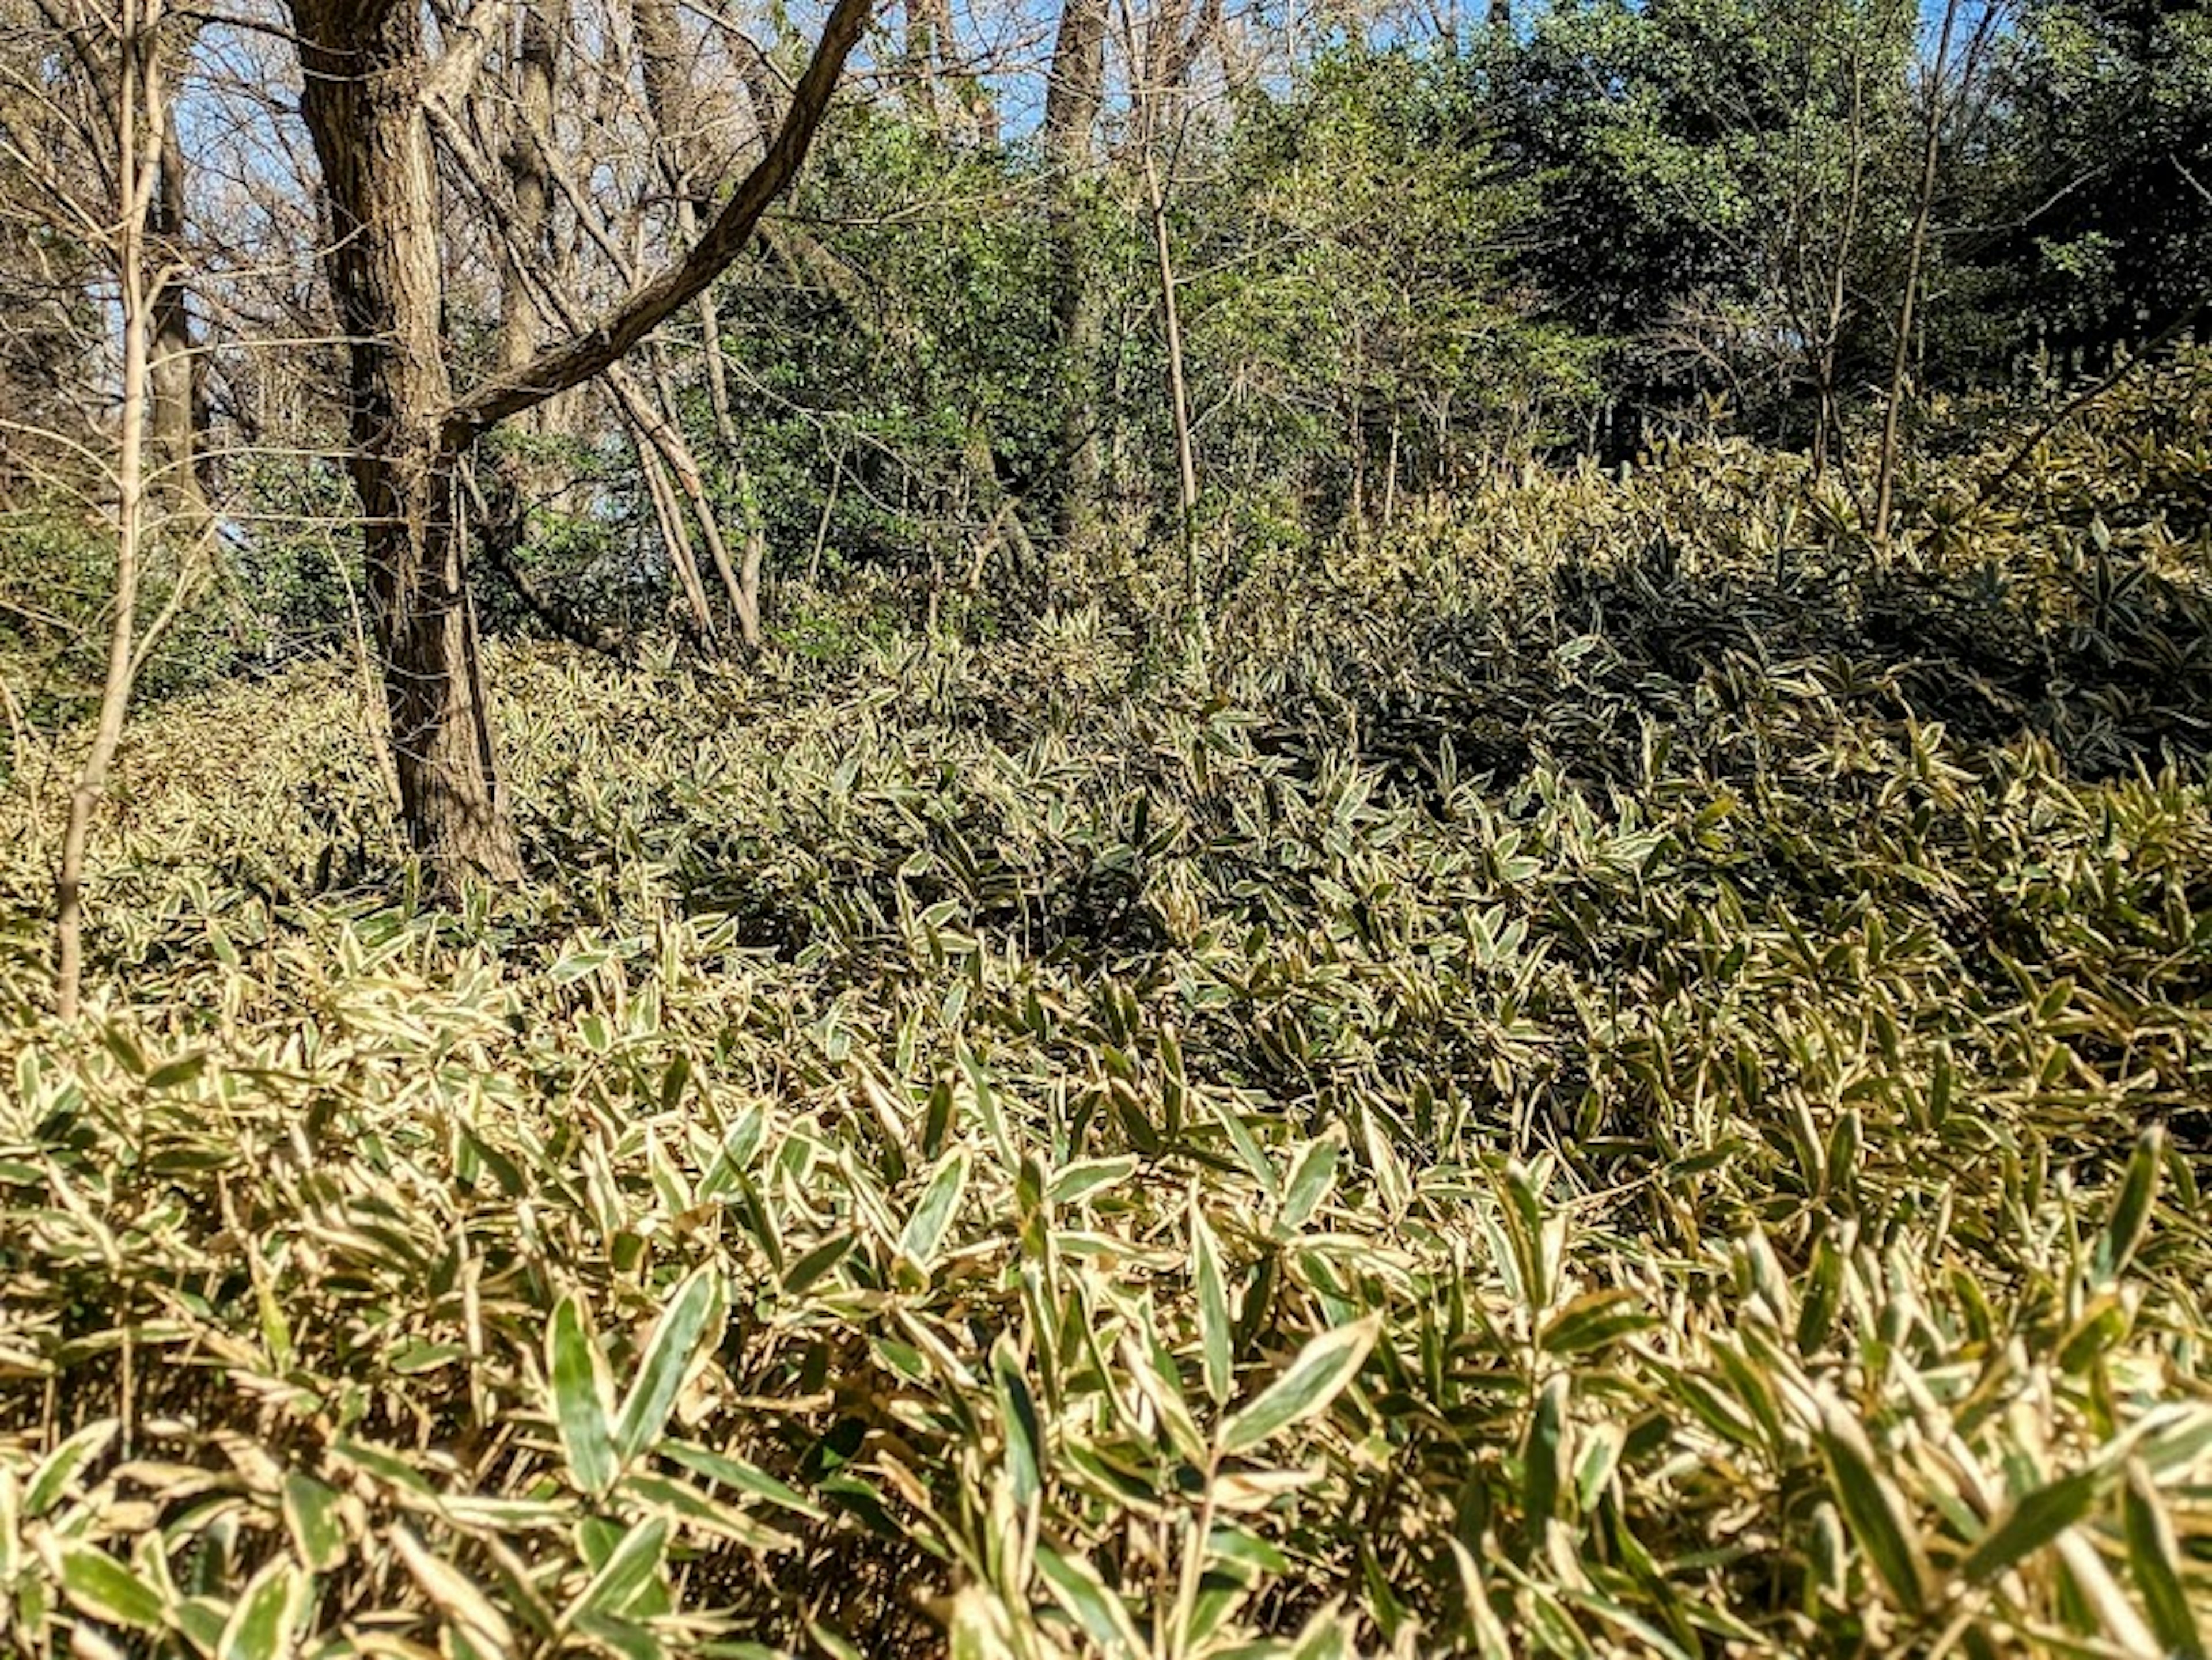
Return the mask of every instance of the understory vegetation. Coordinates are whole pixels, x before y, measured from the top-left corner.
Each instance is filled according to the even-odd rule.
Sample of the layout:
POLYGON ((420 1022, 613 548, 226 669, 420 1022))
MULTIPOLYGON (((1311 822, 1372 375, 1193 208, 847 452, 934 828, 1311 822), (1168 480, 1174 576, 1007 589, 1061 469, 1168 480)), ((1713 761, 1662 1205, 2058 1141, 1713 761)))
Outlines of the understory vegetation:
POLYGON ((22 736, 0 835, 0 1646, 19 1654, 961 1656, 2196 1654, 2212 1621, 2212 359, 2138 376, 1981 502, 2003 448, 1905 467, 1919 535, 1874 558, 1832 474, 1741 441, 1663 447, 1639 468, 1528 471, 1322 550, 1211 539, 1196 552, 1207 627, 1186 629, 1180 571, 1070 576, 1040 614, 918 617, 892 581, 783 591, 781 646, 743 669, 663 648, 627 665, 543 643, 500 646, 495 680, 530 885, 442 909, 404 857, 355 664, 321 659, 166 702, 137 725, 95 866, 84 1025, 48 1017, 50 837, 74 739, 22 736))

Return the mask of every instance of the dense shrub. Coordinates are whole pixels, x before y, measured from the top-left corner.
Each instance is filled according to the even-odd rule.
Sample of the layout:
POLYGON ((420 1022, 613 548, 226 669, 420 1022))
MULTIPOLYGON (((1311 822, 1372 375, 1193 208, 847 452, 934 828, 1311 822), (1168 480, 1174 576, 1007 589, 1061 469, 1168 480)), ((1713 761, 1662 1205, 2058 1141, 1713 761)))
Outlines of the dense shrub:
MULTIPOLYGON (((988 649, 869 628, 744 672, 514 652, 497 677, 538 885, 456 917, 422 910, 404 879, 346 676, 318 667, 165 707, 134 739, 96 892, 100 1019, 84 1037, 43 1022, 42 871, 23 798, 9 803, 0 1199, 0 1620, 16 1649, 60 1652, 76 1620, 144 1652, 615 1653, 1751 1654, 2188 1652, 2212 1583, 2205 1179, 2212 1135, 2212 779, 2205 739, 2208 545, 2200 368, 2164 377, 1879 575, 1798 464, 1744 449, 1674 453, 1623 483, 1586 472, 1498 487, 1325 567, 1282 553, 1220 578, 1211 651, 1189 651, 1140 604, 1075 601, 988 649)), ((1915 486, 1963 505, 1995 455, 1915 486)))

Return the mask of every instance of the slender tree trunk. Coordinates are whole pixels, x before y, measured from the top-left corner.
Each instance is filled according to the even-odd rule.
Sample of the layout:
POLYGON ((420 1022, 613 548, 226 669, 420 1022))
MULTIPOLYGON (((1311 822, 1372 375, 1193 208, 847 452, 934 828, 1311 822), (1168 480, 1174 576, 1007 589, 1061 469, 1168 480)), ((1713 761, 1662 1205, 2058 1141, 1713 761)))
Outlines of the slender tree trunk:
POLYGON ((520 849, 504 805, 490 713, 485 702, 456 511, 459 449, 442 429, 452 396, 441 325, 443 296, 436 182, 428 129, 417 86, 424 46, 422 12, 383 0, 294 0, 305 79, 300 107, 318 155, 331 216, 327 267, 349 355, 348 408, 353 480, 362 508, 371 617, 384 664, 385 691, 406 833, 448 893, 473 878, 508 885, 521 879, 520 849))
MULTIPOLYGON (((554 191, 548 151, 561 45, 565 28, 565 0, 541 0, 524 5, 511 82, 512 114, 499 155, 511 205, 496 240, 502 279, 496 359, 502 373, 519 371, 540 349, 551 319, 539 301, 554 256, 550 228, 554 191)), ((534 611, 544 611, 531 596, 536 586, 517 556, 531 539, 536 508, 558 490, 557 462, 550 466, 541 444, 513 448, 496 456, 502 522, 495 528, 477 516, 478 550, 490 553, 493 541, 500 544, 493 562, 534 611)), ((538 441, 562 429, 565 400, 550 400, 514 417, 522 432, 538 441)))
POLYGON ((150 230, 163 274, 152 295, 149 376, 149 446, 157 471, 150 483, 154 494, 179 520, 188 538, 197 537, 207 525, 208 508, 198 471, 198 434, 204 423, 191 329, 187 265, 180 254, 186 218, 186 166, 173 101, 165 101, 161 113, 158 183, 150 212, 150 230))
POLYGON ((939 88, 940 60, 952 26, 948 0, 906 0, 902 70, 908 78, 906 94, 917 119, 933 137, 943 138, 946 129, 946 114, 939 88))
MULTIPOLYGON (((499 343, 499 360, 501 370, 513 371, 526 364, 540 347, 545 322, 533 297, 532 274, 546 256, 551 192, 544 149, 551 131, 554 84, 562 22, 562 0, 526 6, 514 76, 515 117, 502 157, 513 203, 510 222, 501 241, 506 278, 499 343)), ((525 417, 543 417, 543 406, 525 417)))
POLYGON ((1053 171, 1054 323, 1063 379, 1060 447, 1066 474, 1055 508, 1054 535, 1063 548, 1084 552, 1097 536, 1103 504, 1103 450, 1097 422, 1097 369, 1103 336, 1103 312, 1079 210, 1095 158, 1094 133, 1103 100, 1106 0, 1062 0, 1044 112, 1044 148, 1053 171))
POLYGON ((1873 526, 1876 545, 1886 548, 1890 541, 1893 498, 1897 466, 1902 404, 1907 383, 1918 295, 1940 161, 1944 82, 1960 0, 1946 0, 1936 54, 1930 74, 1925 140, 1915 215, 1911 229, 1879 455, 1873 526))
MULTIPOLYGON (((673 414, 678 404, 665 367, 656 365, 655 386, 666 418, 655 431, 655 442, 693 508, 746 648, 757 651, 762 646, 759 579, 765 538, 748 490, 743 489, 744 465, 721 358, 720 315, 711 286, 697 299, 707 377, 717 441, 740 478, 746 543, 742 564, 732 564, 702 471, 673 414)), ((687 244, 697 234, 696 179, 706 168, 697 133, 696 99, 684 67, 688 58, 672 0, 631 0, 647 105, 653 123, 659 163, 675 199, 678 232, 687 244)))
POLYGON ((71 793, 56 882, 57 1010, 65 1022, 77 1017, 82 975, 82 881, 93 813, 102 797, 121 737, 137 663, 135 638, 146 504, 144 467, 152 389, 153 306, 149 292, 146 236, 160 165, 161 82, 153 37, 158 0, 123 0, 118 41, 120 61, 115 84, 118 208, 113 247, 122 328, 122 384, 115 464, 117 561, 107 663, 93 739, 71 793))
POLYGON ((1838 377, 1838 356, 1849 295, 1849 267, 1863 201, 1867 143, 1864 115, 1865 63, 1863 37, 1854 37, 1851 70, 1852 78, 1847 139, 1850 145, 1844 216, 1833 253, 1826 290, 1823 334, 1815 359, 1820 410, 1813 456, 1814 486, 1823 481, 1833 447, 1840 437, 1838 377))
POLYGON ((653 446, 649 428, 634 417, 630 422, 634 446, 660 534, 695 623, 703 635, 711 640, 714 632, 711 611, 691 548, 689 530, 660 453, 653 446))
POLYGON ((1180 539, 1184 556, 1188 600, 1194 614, 1200 597, 1196 552, 1196 526, 1199 485, 1184 362, 1183 346, 1164 188, 1149 153, 1145 159, 1145 173, 1160 292, 1167 360, 1169 403, 1176 449, 1180 539))

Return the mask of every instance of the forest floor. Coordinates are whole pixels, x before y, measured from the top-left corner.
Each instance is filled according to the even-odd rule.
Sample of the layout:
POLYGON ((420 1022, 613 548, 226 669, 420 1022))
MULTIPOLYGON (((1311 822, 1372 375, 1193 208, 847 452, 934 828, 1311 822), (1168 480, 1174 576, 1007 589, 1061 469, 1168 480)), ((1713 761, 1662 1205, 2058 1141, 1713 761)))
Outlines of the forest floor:
POLYGON ((100 837, 87 1026, 46 1018, 46 861, 27 789, 0 817, 0 1647, 62 1654, 80 1620, 127 1652, 1041 1655, 2191 1653, 2212 1622, 2212 542, 2211 371, 2162 378, 2049 454, 2021 490, 1877 562, 1795 464, 1730 447, 1670 455, 1626 483, 1568 475, 1483 493, 1361 548, 1217 569, 1203 643, 1130 579, 1064 597, 1024 631, 969 644, 824 609, 805 638, 750 670, 514 648, 494 667, 532 886, 446 915, 416 903, 345 665, 169 702, 137 721, 100 837))

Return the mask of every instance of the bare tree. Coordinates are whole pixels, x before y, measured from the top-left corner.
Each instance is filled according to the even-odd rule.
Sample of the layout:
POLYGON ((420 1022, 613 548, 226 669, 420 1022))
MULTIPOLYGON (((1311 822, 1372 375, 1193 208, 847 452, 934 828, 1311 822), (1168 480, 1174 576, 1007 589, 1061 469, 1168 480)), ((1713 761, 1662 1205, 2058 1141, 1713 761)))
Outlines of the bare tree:
MULTIPOLYGON (((1896 331, 1878 454, 1872 529, 1876 545, 1887 548, 1891 537, 1894 486, 1898 467, 1902 406, 1908 387, 1913 342, 1942 159, 1948 76, 1954 67, 1952 48, 1961 9, 1960 0, 1945 0, 1936 53, 1926 76, 1924 140, 1896 322, 1896 331)), ((1995 3, 1985 5, 1957 64, 1957 101, 1964 105, 1984 55, 1999 25, 2002 8, 1995 3)))
POLYGON ((456 392, 447 365, 440 214, 429 106, 476 74, 489 25, 506 11, 502 0, 485 0, 448 32, 445 52, 433 54, 424 15, 411 0, 289 0, 304 80, 301 109, 319 161, 331 220, 326 273, 348 345, 349 465, 362 510, 372 616, 382 657, 405 830, 448 891, 473 877, 508 883, 521 877, 520 854, 504 800, 478 637, 465 579, 459 497, 461 460, 497 424, 616 367, 666 318, 696 298, 742 252, 763 215, 798 171, 872 8, 872 0, 837 0, 772 142, 714 218, 685 251, 584 325, 467 392, 456 392))
MULTIPOLYGON (((164 170, 165 101, 158 35, 161 0, 123 0, 101 43, 89 19, 75 20, 79 48, 90 62, 104 44, 104 91, 113 99, 112 218, 85 215, 81 232, 105 245, 110 257, 120 325, 120 375, 113 454, 115 573, 106 669, 92 740, 70 794, 56 883, 57 1005, 62 1019, 73 1019, 77 1012, 82 970, 82 883, 93 814, 106 789, 140 664, 139 611, 142 566, 149 528, 146 458, 155 386, 155 343, 162 296, 177 281, 174 271, 153 267, 149 245, 164 170)), ((147 631, 152 638, 166 617, 147 631)))

